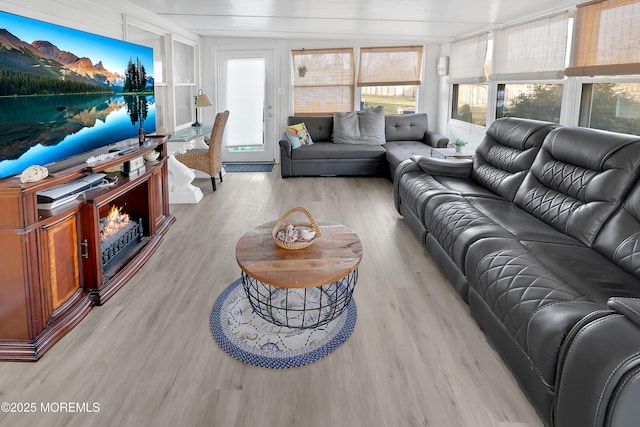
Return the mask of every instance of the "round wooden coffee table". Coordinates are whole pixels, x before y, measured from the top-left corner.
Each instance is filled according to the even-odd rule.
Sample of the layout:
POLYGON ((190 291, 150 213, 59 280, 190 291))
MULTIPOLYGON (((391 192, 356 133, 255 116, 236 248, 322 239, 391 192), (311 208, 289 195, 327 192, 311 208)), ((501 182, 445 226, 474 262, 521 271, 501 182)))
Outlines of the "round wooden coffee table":
POLYGON ((310 246, 300 250, 289 250, 278 247, 273 240, 271 233, 275 221, 251 229, 240 238, 236 247, 236 259, 242 271, 243 286, 251 305, 258 315, 275 325, 296 328, 314 328, 330 322, 342 313, 350 303, 358 275, 358 266, 362 258, 362 245, 357 235, 344 225, 318 221, 322 235, 310 246))

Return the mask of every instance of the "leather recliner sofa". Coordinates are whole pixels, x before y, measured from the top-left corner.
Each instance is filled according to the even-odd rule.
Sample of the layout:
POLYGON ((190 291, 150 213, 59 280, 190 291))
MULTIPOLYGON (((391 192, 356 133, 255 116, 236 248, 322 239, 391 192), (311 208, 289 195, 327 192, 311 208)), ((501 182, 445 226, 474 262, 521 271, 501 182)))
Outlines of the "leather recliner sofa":
POLYGON ((547 426, 636 426, 640 417, 640 234, 640 137, 507 117, 491 123, 472 161, 415 157, 400 164, 394 173, 394 205, 470 307, 471 314, 512 372, 547 426))

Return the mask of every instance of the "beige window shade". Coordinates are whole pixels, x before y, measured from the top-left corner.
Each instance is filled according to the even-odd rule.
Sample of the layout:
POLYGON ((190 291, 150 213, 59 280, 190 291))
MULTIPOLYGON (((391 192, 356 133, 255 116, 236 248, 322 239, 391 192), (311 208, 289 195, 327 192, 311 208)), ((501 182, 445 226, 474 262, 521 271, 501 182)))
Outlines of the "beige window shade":
POLYGON ((566 64, 568 29, 568 13, 562 13, 504 29, 494 32, 493 41, 493 54, 492 73, 488 78, 493 81, 506 80, 535 80, 560 79, 564 77, 564 71, 566 64))
POLYGON ((421 85, 421 80, 422 66, 423 46, 404 46, 402 47, 387 47, 365 48, 360 48, 360 60, 358 78, 358 86, 379 86, 402 85, 421 85))
POLYGON ((487 33, 479 36, 468 38, 451 43, 450 64, 450 83, 481 83, 487 80, 484 69, 486 60, 488 38, 487 33))
POLYGON ((565 74, 570 76, 591 75, 619 75, 640 74, 640 0, 607 0, 587 3, 577 6, 571 63, 565 74))
POLYGON ((330 114, 337 112, 353 111, 354 87, 355 82, 354 55, 352 48, 341 48, 337 49, 322 49, 292 50, 294 97, 294 114, 330 114), (301 67, 306 68, 306 73, 298 72, 301 67))

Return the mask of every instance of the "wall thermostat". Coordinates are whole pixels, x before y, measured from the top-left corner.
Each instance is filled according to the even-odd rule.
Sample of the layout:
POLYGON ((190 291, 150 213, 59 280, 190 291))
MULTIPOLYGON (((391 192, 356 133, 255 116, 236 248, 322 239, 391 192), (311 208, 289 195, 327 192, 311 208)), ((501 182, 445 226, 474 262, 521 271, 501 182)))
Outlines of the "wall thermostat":
POLYGON ((436 65, 436 72, 438 76, 447 76, 449 73, 449 57, 447 56, 442 56, 437 58, 436 65))

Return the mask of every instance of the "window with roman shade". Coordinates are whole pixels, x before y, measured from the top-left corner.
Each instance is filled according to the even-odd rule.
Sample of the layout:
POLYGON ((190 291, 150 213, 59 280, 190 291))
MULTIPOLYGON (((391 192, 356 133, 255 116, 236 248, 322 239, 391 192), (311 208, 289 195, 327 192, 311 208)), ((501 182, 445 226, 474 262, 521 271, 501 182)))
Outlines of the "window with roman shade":
POLYGON ((488 34, 478 36, 456 41, 451 44, 450 61, 450 83, 481 83, 486 81, 485 70, 485 65, 487 52, 488 34))
POLYGON ((572 55, 570 66, 564 73, 570 76, 621 75, 640 74, 640 0, 603 0, 578 5, 575 18, 572 55))
POLYGON ((568 29, 568 15, 566 12, 495 31, 493 35, 493 54, 492 73, 488 78, 493 81, 516 80, 536 80, 563 79, 566 64, 568 29))
POLYGON ((423 46, 406 46, 402 47, 386 47, 360 48, 360 58, 358 78, 358 86, 380 86, 403 85, 421 85, 421 80, 422 66, 423 46))
POLYGON ((304 115, 333 114, 333 112, 342 112, 353 111, 355 77, 353 48, 339 48, 335 49, 305 49, 292 51, 294 97, 294 115, 304 115))
POLYGON ((361 48, 358 78, 358 85, 360 89, 360 109, 382 105, 386 114, 395 114, 412 113, 416 111, 418 87, 421 83, 423 54, 423 46, 397 46, 393 47, 375 47, 361 48))

